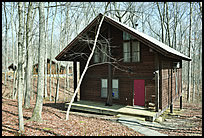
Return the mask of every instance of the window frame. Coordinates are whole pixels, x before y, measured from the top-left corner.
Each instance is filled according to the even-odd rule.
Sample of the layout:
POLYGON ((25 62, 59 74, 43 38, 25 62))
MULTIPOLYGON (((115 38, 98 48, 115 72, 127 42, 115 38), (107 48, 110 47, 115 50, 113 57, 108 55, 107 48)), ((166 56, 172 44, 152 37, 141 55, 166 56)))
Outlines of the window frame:
POLYGON ((100 51, 99 48, 96 46, 94 53, 93 58, 95 58, 93 59, 93 63, 100 63, 101 60, 101 58, 100 58, 100 51), (97 58, 98 58, 98 59, 97 58), (97 59, 97 60, 96 60, 97 59))
MULTIPOLYGON (((100 97, 103 98, 107 98, 108 97, 108 79, 106 78, 101 78, 101 88, 100 97), (103 84, 102 80, 106 80, 107 84, 106 85, 107 87, 103 87, 103 86, 102 82, 103 84), (105 88, 107 92, 106 96, 102 96, 103 94, 102 93, 105 88)), ((116 89, 117 89, 117 94, 118 96, 116 97, 111 96, 113 97, 111 98, 118 100, 119 98, 119 80, 120 79, 114 78, 112 80, 112 92, 113 94, 113 90, 116 89), (118 82, 117 83, 118 85, 117 86, 118 88, 113 88, 113 80, 117 80, 118 82)))
POLYGON ((108 55, 107 57, 108 51, 108 45, 106 44, 103 45, 105 46, 97 46, 94 52, 93 59, 93 63, 101 63, 109 61, 108 60, 108 55))
POLYGON ((99 54, 101 57, 101 62, 100 60, 101 63, 109 61, 108 60, 107 55, 106 55, 108 52, 108 45, 106 44, 102 46, 101 45, 101 50, 102 51, 98 50, 101 51, 99 52, 99 54), (100 53, 101 52, 101 55, 100 54, 100 53))
POLYGON ((133 63, 131 62, 136 63, 142 62, 141 61, 141 45, 140 40, 139 42, 136 38, 129 34, 130 38, 129 36, 129 41, 128 39, 124 40, 124 34, 126 34, 127 36, 128 33, 124 31, 123 32, 123 43, 122 41, 123 49, 123 62, 126 63, 133 63), (128 61, 124 60, 125 58, 124 53, 125 55, 124 48, 124 43, 128 43, 127 42, 131 43, 129 44, 130 46, 130 50, 129 54, 130 52, 130 57, 128 61), (138 42, 139 47, 139 51, 134 51, 133 50, 133 44, 134 42, 138 42), (137 52, 139 55, 139 60, 137 61, 133 61, 133 58, 134 52, 137 52))
POLYGON ((108 90, 108 79, 106 79, 102 78, 101 80, 101 98, 107 98, 108 90), (102 86, 104 85, 102 83, 104 82, 102 80, 106 80, 107 84, 106 83, 107 87, 106 88, 102 86), (106 96, 102 96, 102 93, 105 88, 106 90, 106 96))
MULTIPOLYGON (((130 41, 126 41, 128 40, 124 41, 123 42, 123 62, 127 62, 125 63, 131 62, 131 45, 130 41), (125 48, 124 47, 124 43, 129 43, 129 51, 125 52, 124 50, 125 48), (127 56, 127 59, 125 58, 125 54, 129 54, 127 56), (125 61, 125 59, 126 59, 126 60, 125 61)), ((127 47, 127 49, 128 49, 128 48, 127 47)))
POLYGON ((119 79, 112 79, 112 92, 113 94, 113 89, 117 89, 117 94, 118 96, 116 97, 111 97, 114 99, 119 99, 119 84, 119 79), (113 88, 113 80, 117 80, 117 88, 113 88))
POLYGON ((140 42, 136 40, 133 40, 132 43, 132 48, 131 46, 132 50, 132 59, 131 57, 132 61, 132 62, 136 62, 136 63, 141 61, 141 58, 140 54, 141 56, 141 51, 140 42), (136 46, 140 47, 138 48, 139 50, 134 51, 133 48, 133 46, 134 48, 133 43, 136 42, 139 44, 136 46), (134 52, 135 53, 139 54, 139 56, 137 55, 139 58, 139 60, 137 61, 133 61, 134 57, 133 59, 134 56, 134 52))

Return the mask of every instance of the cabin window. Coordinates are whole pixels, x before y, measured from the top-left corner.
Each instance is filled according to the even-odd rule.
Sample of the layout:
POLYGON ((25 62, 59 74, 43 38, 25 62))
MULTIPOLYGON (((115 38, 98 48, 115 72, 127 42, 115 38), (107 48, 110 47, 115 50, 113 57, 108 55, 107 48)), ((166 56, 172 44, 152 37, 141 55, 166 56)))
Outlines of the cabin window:
POLYGON ((107 91, 108 87, 108 80, 106 79, 102 79, 101 82, 101 97, 106 98, 107 98, 107 93, 108 89, 107 91))
POLYGON ((118 79, 113 79, 112 82, 112 96, 114 99, 118 99, 118 79))
POLYGON ((123 57, 124 57, 123 61, 126 62, 130 62, 130 42, 124 42, 123 45, 123 57))
MULTIPOLYGON (((101 79, 101 97, 103 98, 107 98, 108 92, 108 79, 101 79)), ((118 99, 119 95, 118 97, 119 94, 118 79, 113 79, 112 82, 112 98, 114 99, 118 99)))
POLYGON ((100 50, 99 47, 96 47, 94 54, 94 63, 107 62, 107 45, 104 45, 100 47, 100 50))
POLYGON ((123 40, 130 40, 131 39, 131 35, 129 33, 125 32, 123 32, 123 40))
POLYGON ((123 32, 123 61, 126 62, 140 62, 140 42, 138 41, 132 36, 125 32, 123 32))
POLYGON ((132 44, 132 62, 139 62, 140 60, 140 46, 139 41, 133 41, 132 44))
POLYGON ((94 53, 94 63, 99 63, 100 61, 100 52, 97 46, 94 53))
POLYGON ((102 62, 107 62, 107 45, 103 45, 101 48, 102 56, 102 62))

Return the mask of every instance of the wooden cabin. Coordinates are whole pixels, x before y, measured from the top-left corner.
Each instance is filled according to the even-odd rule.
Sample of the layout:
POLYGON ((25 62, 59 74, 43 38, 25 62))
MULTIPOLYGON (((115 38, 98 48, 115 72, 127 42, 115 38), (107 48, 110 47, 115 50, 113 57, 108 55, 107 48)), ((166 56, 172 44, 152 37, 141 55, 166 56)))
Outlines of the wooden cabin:
MULTIPOLYGON (((57 66, 56 62, 52 61, 52 65, 51 66, 52 70, 52 74, 57 74, 57 66)), ((34 66, 33 64, 33 74, 38 74, 38 64, 37 62, 34 66)), ((51 59, 47 58, 47 74, 50 74, 50 60, 51 59)), ((66 74, 66 70, 65 66, 61 65, 60 72, 60 74, 66 74)))
MULTIPOLYGON (((155 107, 156 111, 162 111, 173 105, 173 103, 177 98, 181 98, 182 90, 182 60, 190 61, 190 58, 159 41, 149 36, 115 20, 108 16, 105 16, 103 23, 100 29, 100 34, 98 38, 97 45, 95 52, 92 58, 87 71, 83 79, 80 89, 80 100, 95 101, 107 103, 108 93, 112 92, 112 100, 113 104, 119 104, 135 106, 149 107, 150 103, 155 107)), ((100 20, 103 15, 100 14, 77 36, 56 56, 56 60, 63 61, 74 61, 74 89, 77 85, 76 76, 76 62, 80 62, 80 73, 82 74, 84 68, 92 49, 94 40, 100 20)))

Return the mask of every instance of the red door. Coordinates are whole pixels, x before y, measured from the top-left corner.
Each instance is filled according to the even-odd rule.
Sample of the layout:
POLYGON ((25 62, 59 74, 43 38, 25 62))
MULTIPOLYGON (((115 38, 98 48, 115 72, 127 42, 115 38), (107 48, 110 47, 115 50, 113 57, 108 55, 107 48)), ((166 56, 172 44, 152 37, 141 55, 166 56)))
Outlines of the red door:
POLYGON ((134 105, 143 106, 145 105, 145 80, 134 80, 134 105))

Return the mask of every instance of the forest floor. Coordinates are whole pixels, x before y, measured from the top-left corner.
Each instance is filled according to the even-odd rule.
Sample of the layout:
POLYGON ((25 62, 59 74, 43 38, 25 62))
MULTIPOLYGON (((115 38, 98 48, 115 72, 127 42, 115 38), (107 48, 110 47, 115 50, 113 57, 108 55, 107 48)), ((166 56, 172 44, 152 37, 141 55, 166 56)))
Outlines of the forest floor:
MULTIPOLYGON (((49 102, 49 98, 43 101, 43 105, 42 116, 43 121, 39 122, 29 121, 32 115, 34 109, 35 103, 35 97, 31 102, 31 108, 27 109, 23 108, 24 126, 25 130, 22 135, 27 136, 89 136, 87 135, 99 136, 143 136, 143 135, 119 123, 97 118, 81 116, 81 115, 70 114, 69 121, 64 120, 66 115, 64 107, 64 102, 61 102, 64 100, 63 87, 59 93, 59 100, 56 105, 53 101, 49 102)), ((9 93, 12 89, 12 81, 8 81, 6 86, 2 84, 2 136, 14 136, 19 135, 18 130, 18 107, 17 100, 13 100, 9 98, 9 93)), ((64 80, 61 78, 61 82, 63 85, 64 80)))
POLYGON ((186 102, 186 95, 184 94, 185 97, 183 99, 183 108, 184 109, 180 110, 180 104, 179 100, 176 101, 173 106, 173 113, 170 113, 170 111, 168 108, 161 116, 163 119, 163 121, 159 123, 161 127, 148 127, 150 128, 164 134, 168 134, 170 136, 202 136, 202 101, 199 103, 190 103, 186 102))
MULTIPOLYGON (((31 101, 31 109, 23 109, 25 131, 22 135, 33 136, 47 136, 51 135, 54 136, 58 135, 62 136, 69 135, 67 136, 74 135, 80 136, 89 135, 98 136, 103 135, 108 136, 112 135, 137 136, 143 136, 143 135, 119 123, 115 122, 109 121, 105 119, 93 117, 86 115, 70 114, 70 118, 67 122, 65 119, 66 114, 64 107, 64 103, 70 100, 70 93, 74 89, 70 89, 67 91, 64 90, 64 79, 60 78, 59 100, 56 105, 53 101, 49 102, 49 98, 46 98, 43 103, 43 107, 42 116, 43 122, 38 122, 28 121, 32 115, 33 110, 35 105, 35 100, 37 89, 37 79, 35 79, 34 84, 34 97, 31 101)), ((162 114, 163 121, 159 123, 163 127, 151 126, 146 126, 161 133, 166 134, 170 136, 202 136, 202 101, 194 103, 190 103, 186 102, 186 96, 184 92, 183 97, 183 108, 181 111, 179 108, 179 99, 174 104, 174 113, 172 114, 169 113, 169 109, 162 114)), ((11 100, 8 93, 12 91, 12 80, 9 80, 6 86, 2 83, 2 136, 11 136, 18 135, 18 117, 17 100, 11 100)), ((56 79, 53 79, 52 84, 54 84, 52 88, 52 100, 56 89, 56 79)), ((72 83, 69 85, 72 87, 72 83)), ((49 89, 48 94, 49 96, 49 89)))

